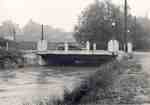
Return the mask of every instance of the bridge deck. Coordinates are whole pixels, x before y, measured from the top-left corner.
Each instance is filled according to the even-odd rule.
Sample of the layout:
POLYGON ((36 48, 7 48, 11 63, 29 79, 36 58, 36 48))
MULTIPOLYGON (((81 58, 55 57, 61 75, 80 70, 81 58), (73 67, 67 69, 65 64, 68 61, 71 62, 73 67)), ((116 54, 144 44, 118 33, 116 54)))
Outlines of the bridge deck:
POLYGON ((92 50, 88 51, 84 50, 70 50, 66 51, 62 50, 49 50, 45 51, 35 51, 35 53, 39 55, 52 54, 56 54, 60 55, 58 54, 71 55, 75 55, 73 54, 80 55, 113 55, 113 53, 108 51, 102 50, 92 50))

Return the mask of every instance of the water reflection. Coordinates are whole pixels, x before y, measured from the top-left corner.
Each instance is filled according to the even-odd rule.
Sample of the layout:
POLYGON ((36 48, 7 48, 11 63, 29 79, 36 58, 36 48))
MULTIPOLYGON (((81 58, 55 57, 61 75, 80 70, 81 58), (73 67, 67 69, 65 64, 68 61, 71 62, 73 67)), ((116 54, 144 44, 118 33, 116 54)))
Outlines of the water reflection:
POLYGON ((77 84, 79 84, 83 77, 94 71, 91 70, 95 70, 98 68, 93 68, 87 67, 89 68, 83 67, 79 68, 79 67, 36 67, 29 67, 27 68, 20 69, 14 70, 6 70, 0 71, 0 105, 20 105, 25 102, 32 103, 36 100, 38 100, 45 97, 59 98, 62 99, 63 97, 64 92, 64 88, 66 88, 71 91, 77 84))

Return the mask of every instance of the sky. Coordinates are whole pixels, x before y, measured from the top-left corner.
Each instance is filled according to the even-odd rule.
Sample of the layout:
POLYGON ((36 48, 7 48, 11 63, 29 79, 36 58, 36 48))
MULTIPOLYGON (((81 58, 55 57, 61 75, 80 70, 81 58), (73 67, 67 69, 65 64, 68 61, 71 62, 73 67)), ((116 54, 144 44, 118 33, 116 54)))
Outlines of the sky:
MULTIPOLYGON (((0 23, 5 20, 11 20, 16 23, 21 25, 19 26, 22 27, 31 19, 41 24, 50 25, 53 27, 57 28, 61 28, 65 30, 66 31, 72 31, 75 24, 77 23, 78 17, 83 9, 89 4, 94 2, 94 0, 0 0, 0 23)), ((150 0, 128 0, 128 3, 130 6, 132 14, 138 16, 144 16, 150 12, 150 0)), ((111 0, 113 1, 119 5, 123 5, 123 1, 125 0, 111 0)))

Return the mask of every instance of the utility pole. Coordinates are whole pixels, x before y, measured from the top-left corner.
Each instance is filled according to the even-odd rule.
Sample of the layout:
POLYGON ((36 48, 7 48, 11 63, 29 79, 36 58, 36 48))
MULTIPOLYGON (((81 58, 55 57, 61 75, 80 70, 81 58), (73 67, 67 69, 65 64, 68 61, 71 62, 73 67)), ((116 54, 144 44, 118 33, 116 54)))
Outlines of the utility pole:
POLYGON ((127 0, 124 0, 124 51, 127 52, 127 17, 128 13, 127 8, 128 10, 127 4, 127 0))
POLYGON ((13 40, 16 41, 16 31, 14 27, 13 30, 13 40))
POLYGON ((137 24, 137 20, 136 15, 134 20, 135 24, 135 27, 134 25, 135 29, 134 28, 135 34, 134 32, 135 36, 137 34, 137 30, 136 26, 137 24))
POLYGON ((41 40, 44 40, 44 34, 43 27, 43 23, 42 25, 42 29, 41 36, 41 40))

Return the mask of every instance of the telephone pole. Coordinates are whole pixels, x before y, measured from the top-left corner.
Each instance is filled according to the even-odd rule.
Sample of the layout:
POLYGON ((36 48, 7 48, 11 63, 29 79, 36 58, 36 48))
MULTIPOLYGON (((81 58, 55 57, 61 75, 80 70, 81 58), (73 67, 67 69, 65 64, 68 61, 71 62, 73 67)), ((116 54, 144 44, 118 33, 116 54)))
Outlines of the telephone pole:
POLYGON ((135 36, 137 34, 137 30, 136 26, 137 24, 137 20, 136 15, 134 19, 135 24, 134 28, 135 27, 134 31, 135 33, 134 32, 135 36))
POLYGON ((128 10, 127 4, 127 0, 124 0, 124 51, 127 52, 127 19, 128 11, 127 8, 128 10))
POLYGON ((43 27, 43 23, 42 25, 42 29, 41 36, 41 40, 44 40, 44 34, 43 27))
POLYGON ((13 40, 16 41, 16 31, 14 27, 13 30, 13 40))

